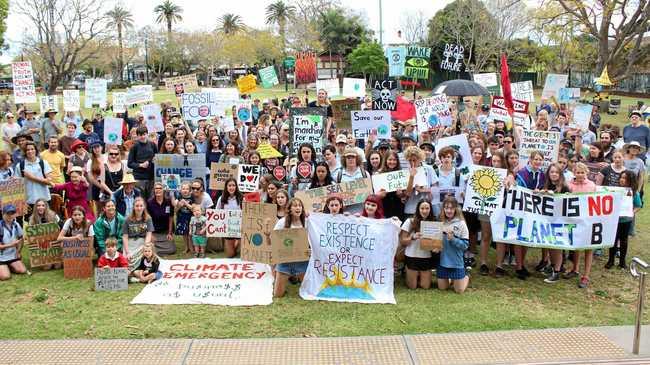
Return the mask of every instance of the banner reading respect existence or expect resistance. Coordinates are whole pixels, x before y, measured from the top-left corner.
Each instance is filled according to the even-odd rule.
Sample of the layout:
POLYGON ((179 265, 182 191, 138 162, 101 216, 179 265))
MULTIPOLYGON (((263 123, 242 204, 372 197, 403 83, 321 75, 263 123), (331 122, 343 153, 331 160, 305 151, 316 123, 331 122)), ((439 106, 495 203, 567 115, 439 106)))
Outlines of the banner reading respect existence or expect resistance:
POLYGON ((606 192, 575 194, 553 194, 537 193, 523 187, 515 187, 505 192, 501 207, 493 212, 490 218, 493 237, 494 241, 539 248, 547 248, 567 250, 582 250, 612 247, 614 245, 622 197, 620 192, 606 192))

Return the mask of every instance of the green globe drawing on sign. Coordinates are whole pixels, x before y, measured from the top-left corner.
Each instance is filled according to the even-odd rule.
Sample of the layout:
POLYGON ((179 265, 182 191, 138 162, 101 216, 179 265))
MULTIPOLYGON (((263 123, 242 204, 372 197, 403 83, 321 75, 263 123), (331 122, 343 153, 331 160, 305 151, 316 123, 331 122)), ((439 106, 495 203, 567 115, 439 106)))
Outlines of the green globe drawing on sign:
POLYGON ((285 238, 283 242, 284 246, 287 247, 292 247, 293 245, 293 240, 290 238, 285 238))
POLYGON ((117 141, 118 137, 116 133, 109 133, 108 138, 111 143, 112 141, 112 143, 117 141))
POLYGON ((388 132, 388 126, 384 124, 382 124, 377 127, 378 134, 382 135, 386 135, 388 132))

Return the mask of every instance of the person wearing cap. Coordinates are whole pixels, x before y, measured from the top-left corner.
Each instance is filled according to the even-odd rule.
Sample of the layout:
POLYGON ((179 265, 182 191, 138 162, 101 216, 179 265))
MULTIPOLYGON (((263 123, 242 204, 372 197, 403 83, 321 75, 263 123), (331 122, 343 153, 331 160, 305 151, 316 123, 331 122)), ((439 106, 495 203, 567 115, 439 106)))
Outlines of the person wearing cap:
POLYGON ((94 141, 98 141, 100 140, 100 136, 96 133, 93 130, 93 123, 89 119, 85 119, 82 124, 83 131, 81 132, 77 138, 81 141, 87 143, 85 144, 90 144, 94 141))
MULTIPOLYGON (((634 110, 630 115, 630 124, 626 125, 623 130, 623 137, 625 144, 633 141, 637 141, 642 148, 646 151, 650 145, 650 128, 643 123, 642 115, 640 111, 634 110)), ((645 162, 645 155, 641 155, 640 158, 645 162)))
POLYGON ((24 133, 21 131, 15 136, 10 140, 17 148, 13 151, 12 156, 12 160, 14 165, 18 165, 22 161, 24 160, 24 148, 26 143, 33 140, 32 139, 31 135, 24 133))
POLYGON ((40 143, 41 137, 40 138, 41 128, 42 124, 40 120, 35 118, 35 114, 33 110, 27 109, 25 111, 25 120, 23 120, 22 130, 21 131, 22 133, 29 134, 33 141, 38 144, 40 143))
MULTIPOLYGON (((95 116, 92 121, 93 131, 99 137, 98 141, 103 147, 104 143, 103 139, 104 133, 104 118, 103 114, 99 111, 95 112, 95 116)), ((88 143, 91 144, 91 142, 86 142, 88 143)))
POLYGON ((27 203, 33 205, 39 198, 49 202, 51 199, 49 186, 52 186, 51 177, 52 170, 49 164, 45 161, 40 159, 37 154, 37 146, 33 141, 27 141, 24 148, 25 157, 24 161, 18 164, 15 172, 17 176, 25 178, 25 193, 27 203))
POLYGON ((8 112, 5 116, 6 123, 3 123, 0 132, 2 135, 2 139, 5 143, 4 150, 10 153, 12 153, 16 145, 13 144, 11 140, 21 131, 21 128, 16 121, 14 114, 8 112))
POLYGON ((391 150, 391 146, 389 141, 387 140, 381 140, 377 146, 376 147, 376 148, 380 153, 382 156, 382 158, 385 158, 387 153, 391 150))
POLYGON ((400 142, 402 151, 405 151, 408 147, 417 145, 417 141, 415 135, 410 133, 405 133, 407 134, 402 134, 400 138, 400 142))
POLYGON ((147 199, 150 195, 152 191, 154 178, 154 167, 153 160, 158 151, 156 144, 150 141, 147 137, 148 131, 146 126, 139 126, 136 131, 137 137, 136 141, 129 151, 127 162, 127 166, 133 171, 133 176, 137 182, 137 186, 142 192, 144 198, 147 199))
POLYGON ((27 270, 21 259, 20 253, 23 243, 23 231, 21 225, 16 222, 16 216, 17 208, 12 204, 7 204, 2 207, 2 219, 0 223, 2 231, 2 242, 0 242, 0 280, 4 281, 11 278, 11 273, 20 274, 26 274, 27 270))
POLYGON ((344 134, 339 134, 336 138, 335 143, 337 159, 340 159, 347 145, 347 136, 344 134))
POLYGON ((94 223, 95 218, 89 204, 88 193, 90 186, 84 175, 84 169, 75 165, 71 170, 69 174, 70 178, 70 181, 60 184, 53 185, 53 191, 57 193, 65 192, 66 200, 66 209, 68 216, 72 216, 72 211, 73 207, 80 206, 84 209, 86 219, 94 223))
POLYGON ((58 139, 61 134, 63 133, 64 129, 62 122, 56 119, 57 111, 53 109, 49 109, 45 114, 45 116, 41 122, 41 130, 40 135, 43 139, 40 144, 46 147, 50 137, 55 137, 58 139))
POLYGON ((143 195, 140 189, 136 188, 136 180, 132 174, 126 173, 120 183, 121 187, 113 192, 112 199, 115 203, 117 212, 124 217, 126 217, 130 215, 133 209, 134 199, 143 195))
POLYGON ((52 170, 52 182, 56 184, 61 184, 65 182, 64 171, 66 167, 66 160, 65 156, 62 152, 58 150, 59 142, 58 138, 55 136, 51 136, 47 142, 48 148, 40 153, 40 158, 48 162, 52 170))

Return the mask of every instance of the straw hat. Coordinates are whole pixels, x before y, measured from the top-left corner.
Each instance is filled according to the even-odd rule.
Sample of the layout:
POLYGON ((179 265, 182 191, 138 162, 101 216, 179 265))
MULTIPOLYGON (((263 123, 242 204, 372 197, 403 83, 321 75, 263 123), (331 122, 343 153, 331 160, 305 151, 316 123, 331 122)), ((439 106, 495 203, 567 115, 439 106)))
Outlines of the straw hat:
POLYGON ((124 175, 122 181, 121 180, 119 184, 123 185, 124 184, 136 183, 136 180, 135 180, 133 175, 129 173, 125 174, 124 175))

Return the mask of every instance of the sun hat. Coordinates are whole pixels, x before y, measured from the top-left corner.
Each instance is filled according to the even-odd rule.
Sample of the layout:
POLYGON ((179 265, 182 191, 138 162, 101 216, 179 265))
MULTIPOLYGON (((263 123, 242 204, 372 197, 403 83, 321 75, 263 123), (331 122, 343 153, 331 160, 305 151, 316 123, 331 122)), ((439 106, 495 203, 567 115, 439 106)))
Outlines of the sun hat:
POLYGON ((350 155, 358 156, 358 154, 356 150, 352 147, 351 146, 347 146, 344 150, 343 157, 350 155))
POLYGON ((88 149, 88 147, 87 143, 77 139, 71 144, 70 149, 71 151, 76 152, 76 151, 79 147, 83 147, 84 149, 88 149))
POLYGON ((30 141, 33 141, 33 139, 31 135, 24 133, 18 133, 16 136, 12 137, 11 141, 13 144, 17 144, 18 137, 19 138, 25 138, 30 141))
POLYGON ((136 183, 136 180, 135 180, 133 175, 129 173, 124 174, 122 181, 121 180, 119 184, 123 185, 124 184, 136 183))
POLYGON ((341 134, 340 133, 337 137, 335 142, 336 144, 341 143, 347 144, 347 137, 345 135, 341 134))
POLYGON ((629 148, 634 147, 640 148, 639 149, 641 154, 642 153, 646 150, 645 149, 643 146, 642 147, 638 141, 632 141, 625 144, 624 144, 623 148, 626 152, 629 148))
POLYGON ((70 171, 71 173, 73 172, 77 172, 81 174, 83 174, 83 170, 82 167, 78 166, 73 166, 70 171))

